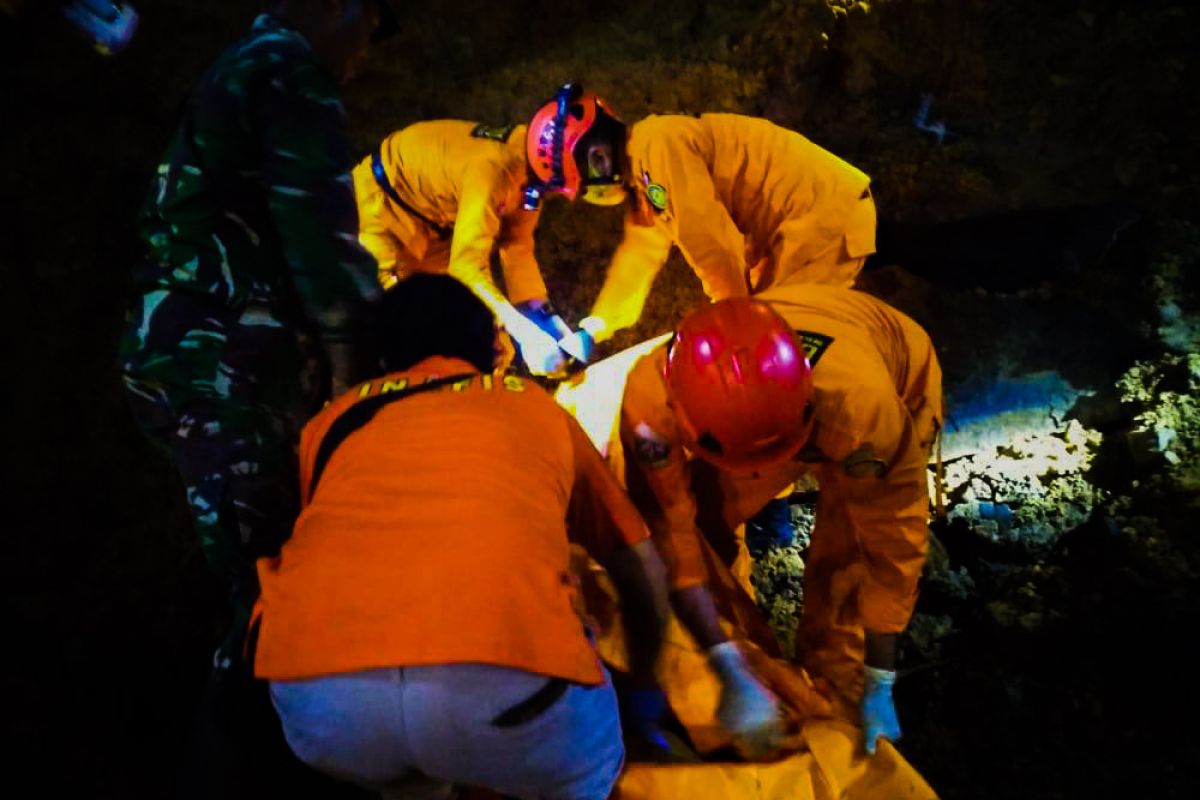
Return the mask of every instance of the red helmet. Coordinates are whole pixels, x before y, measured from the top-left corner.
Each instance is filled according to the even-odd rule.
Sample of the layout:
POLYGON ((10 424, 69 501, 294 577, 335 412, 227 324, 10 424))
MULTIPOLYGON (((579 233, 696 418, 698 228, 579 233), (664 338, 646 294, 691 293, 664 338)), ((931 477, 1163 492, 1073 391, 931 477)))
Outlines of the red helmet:
POLYGON ((720 467, 736 471, 766 468, 793 456, 806 442, 812 427, 808 404, 812 391, 811 369, 801 340, 782 317, 764 302, 746 297, 721 300, 687 316, 672 341, 663 374, 672 409, 690 449, 720 467))
POLYGON ((592 92, 586 91, 578 84, 568 83, 561 87, 554 98, 540 107, 529 124, 526 136, 526 148, 529 171, 529 182, 526 192, 526 208, 536 208, 542 196, 549 192, 559 192, 574 201, 583 189, 587 200, 601 204, 613 204, 624 199, 621 171, 624 163, 626 126, 606 102, 592 92), (596 152, 592 145, 606 145, 603 157, 589 162, 589 151, 596 152))

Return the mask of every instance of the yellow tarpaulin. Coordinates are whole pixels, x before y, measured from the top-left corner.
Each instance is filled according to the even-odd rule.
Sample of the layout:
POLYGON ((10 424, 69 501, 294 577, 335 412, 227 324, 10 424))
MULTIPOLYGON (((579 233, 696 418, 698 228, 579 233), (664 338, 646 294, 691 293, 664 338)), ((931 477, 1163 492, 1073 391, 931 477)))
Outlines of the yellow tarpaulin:
POLYGON ((554 395, 556 402, 572 414, 601 454, 607 457, 610 441, 616 437, 616 426, 625 385, 629 372, 640 358, 671 338, 672 333, 666 333, 629 348, 591 366, 571 381, 560 385, 554 395))
MULTIPOLYGON (((675 798, 729 798, 736 800, 874 800, 896 798, 933 800, 938 796, 889 742, 881 741, 874 757, 864 753, 854 707, 808 676, 804 669, 779 658, 769 630, 752 600, 731 573, 708 548, 709 564, 715 578, 709 584, 728 635, 737 641, 752 668, 781 700, 792 731, 783 757, 770 763, 708 763, 679 765, 629 764, 618 785, 618 800, 668 800, 675 798)), ((708 754, 731 744, 715 717, 721 686, 699 647, 674 617, 669 624, 657 672, 672 709, 699 752, 708 754)), ((584 578, 586 606, 600 628, 598 647, 607 664, 622 670, 626 663, 619 609, 605 575, 592 563, 584 578)))
POLYGON ((920 776, 887 741, 881 742, 874 757, 864 756, 858 743, 860 731, 850 724, 832 720, 813 720, 805 723, 797 742, 799 750, 773 763, 713 763, 681 765, 629 764, 613 796, 617 800, 705 800, 709 798, 732 800, 934 800, 936 795, 920 776))

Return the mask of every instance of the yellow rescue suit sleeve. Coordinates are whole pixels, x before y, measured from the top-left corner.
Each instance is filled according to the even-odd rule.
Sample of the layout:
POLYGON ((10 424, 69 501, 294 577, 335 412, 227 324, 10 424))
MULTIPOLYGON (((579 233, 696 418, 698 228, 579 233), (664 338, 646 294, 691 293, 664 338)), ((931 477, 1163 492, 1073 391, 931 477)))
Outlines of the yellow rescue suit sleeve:
POLYGON ((626 470, 625 482, 628 493, 645 520, 667 567, 670 589, 677 590, 704 584, 708 575, 696 520, 697 506, 690 488, 690 465, 672 414, 666 404, 665 390, 660 375, 667 348, 663 345, 639 361, 630 372, 621 409, 620 432, 626 470))
POLYGON ((376 259, 378 266, 377 274, 380 284, 387 288, 396 282, 395 270, 401 255, 401 244, 392 225, 388 223, 388 199, 376 182, 371 170, 370 157, 355 166, 352 174, 359 217, 359 241, 376 259))
POLYGON ((672 244, 672 238, 663 225, 641 224, 633 212, 626 215, 623 238, 615 252, 601 289, 594 304, 591 315, 604 321, 605 327, 596 339, 603 340, 611 337, 613 332, 634 325, 640 317, 654 280, 667 260, 672 244))
POLYGON ((490 266, 491 252, 501 229, 501 221, 487 169, 474 168, 467 171, 462 177, 450 255, 449 274, 468 286, 492 308, 506 300, 492 281, 490 266))
MULTIPOLYGON (((815 552, 809 555, 815 572, 822 573, 825 567, 814 562, 831 557, 834 573, 861 564, 861 572, 856 575, 858 616, 863 628, 883 633, 901 633, 909 622, 916 599, 917 583, 926 557, 928 509, 927 449, 921 445, 910 414, 893 391, 890 397, 880 393, 874 408, 859 417, 860 427, 839 437, 845 444, 830 446, 830 431, 818 432, 818 447, 831 458, 817 470, 821 493, 813 536, 815 552)), ((806 616, 813 612, 811 623, 821 616, 819 608, 806 608, 806 616)))
POLYGON ((926 556, 928 504, 925 451, 917 445, 908 413, 894 401, 896 414, 885 408, 878 420, 883 427, 864 431, 853 449, 839 451, 817 469, 820 494, 805 572, 805 609, 797 625, 796 645, 806 668, 827 679, 847 698, 856 699, 861 695, 865 631, 900 634, 908 624, 916 600, 917 584, 926 556), (889 440, 885 435, 895 422, 900 422, 899 437, 889 440))
POLYGON ((669 183, 668 202, 673 205, 677 231, 676 244, 700 280, 705 294, 714 301, 747 294, 745 254, 745 242, 728 211, 720 202, 706 165, 695 153, 687 150, 668 150, 662 157, 664 169, 659 169, 669 183))
POLYGON ((548 296, 535 259, 533 237, 538 215, 520 209, 520 178, 510 166, 489 157, 472 163, 462 174, 448 272, 471 288, 494 310, 502 303, 521 301, 548 296), (498 244, 508 292, 507 301, 492 279, 490 260, 492 251, 498 244))
POLYGON ((525 174, 524 127, 511 130, 503 144, 471 137, 479 152, 462 169, 456 179, 458 199, 448 272, 470 287, 494 310, 510 301, 516 303, 548 296, 534 254, 534 236, 538 215, 521 208, 521 191, 525 174), (493 281, 491 270, 491 252, 498 248, 505 281, 507 300, 493 281))
POLYGON ((632 126, 628 147, 632 174, 630 178, 639 194, 639 205, 654 222, 649 229, 626 219, 624 238, 615 254, 592 315, 603 320, 611 332, 636 322, 654 279, 669 255, 669 241, 677 245, 701 282, 705 294, 714 300, 747 294, 744 238, 714 187, 710 166, 713 156, 713 141, 702 121, 680 116, 651 116, 632 126), (626 298, 619 295, 622 289, 631 292, 626 298))
POLYGON ((518 199, 514 198, 509 201, 513 208, 506 207, 501 220, 501 229, 498 241, 500 262, 504 278, 507 296, 512 303, 517 304, 530 300, 547 298, 548 293, 535 257, 534 236, 540 212, 522 210, 518 199))

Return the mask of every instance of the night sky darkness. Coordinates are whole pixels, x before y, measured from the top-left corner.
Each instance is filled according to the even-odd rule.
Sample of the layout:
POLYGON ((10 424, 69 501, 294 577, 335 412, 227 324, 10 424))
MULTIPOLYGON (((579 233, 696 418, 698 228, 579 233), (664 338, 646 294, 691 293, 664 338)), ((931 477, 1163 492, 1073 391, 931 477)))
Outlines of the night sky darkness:
MULTIPOLYGON (((869 15, 847 3, 572 0, 510 3, 434 0, 411 10, 403 33, 377 50, 365 76, 347 91, 354 146, 362 154, 389 131, 421 118, 458 117, 498 124, 519 120, 565 79, 580 78, 633 120, 652 111, 732 111, 760 115, 794 128, 870 173, 882 216, 880 265, 866 285, 927 325, 944 356, 949 394, 969 403, 1001 369, 1056 370, 1079 388, 1105 388, 1134 361, 1162 351, 1150 331, 1157 311, 1144 279, 1150 264, 1177 241, 1163 232, 1197 220, 1200 112, 1195 41, 1200 12, 1185 2, 907 0, 873 3, 869 15), (912 124, 924 93, 933 97, 925 123, 942 121, 951 133, 942 141, 912 124)), ((128 53, 103 59, 52 16, 0 17, 0 262, 4 365, 2 579, 7 599, 2 698, 9 781, 39 796, 165 797, 171 794, 209 657, 220 636, 221 587, 209 578, 192 537, 179 483, 166 460, 141 439, 123 404, 114 359, 137 254, 135 216, 190 84, 219 49, 245 31, 256 4, 199 0, 136 0, 144 24, 128 53)), ((952 615, 959 632, 945 643, 945 666, 923 666, 897 694, 908 736, 900 748, 945 797, 1195 797, 1196 693, 1182 651, 1199 613, 1194 491, 1148 499, 1143 510, 1162 531, 1159 551, 1134 548, 1096 518, 1048 553, 995 549, 959 527, 942 532, 952 560, 974 572, 978 596, 963 599, 931 587, 919 610, 952 615), (1010 595, 1035 565, 1058 568, 1056 581, 1031 583, 1057 617, 1043 629, 997 628, 986 603, 1010 595)), ((537 247, 554 298, 571 322, 585 315, 619 228, 618 215, 550 204, 537 247)), ((659 280, 642 324, 616 339, 619 348, 664 330, 702 296, 677 254, 659 280)), ((1196 313, 1196 252, 1178 249, 1184 312, 1196 313)), ((1152 475, 1118 452, 1105 479, 1118 488, 1152 475)), ((1091 419, 1119 433, 1129 421, 1115 402, 1091 419)))

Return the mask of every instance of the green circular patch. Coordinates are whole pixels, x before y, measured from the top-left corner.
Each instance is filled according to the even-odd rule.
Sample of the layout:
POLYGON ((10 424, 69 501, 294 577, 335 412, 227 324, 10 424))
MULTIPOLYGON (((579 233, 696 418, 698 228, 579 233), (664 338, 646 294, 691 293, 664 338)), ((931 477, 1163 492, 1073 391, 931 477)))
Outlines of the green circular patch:
POLYGON ((665 211, 668 204, 667 190, 662 185, 655 183, 650 183, 646 190, 648 199, 653 207, 660 211, 665 211))

